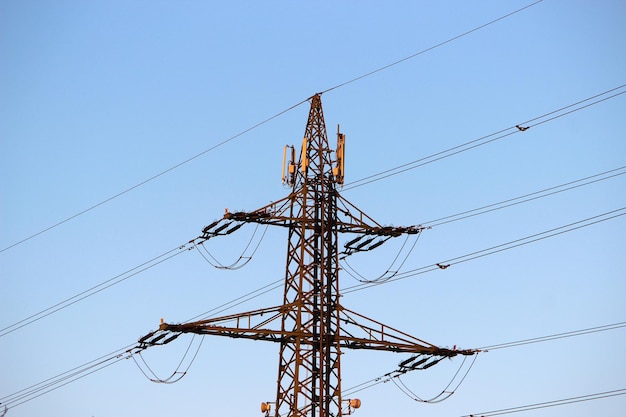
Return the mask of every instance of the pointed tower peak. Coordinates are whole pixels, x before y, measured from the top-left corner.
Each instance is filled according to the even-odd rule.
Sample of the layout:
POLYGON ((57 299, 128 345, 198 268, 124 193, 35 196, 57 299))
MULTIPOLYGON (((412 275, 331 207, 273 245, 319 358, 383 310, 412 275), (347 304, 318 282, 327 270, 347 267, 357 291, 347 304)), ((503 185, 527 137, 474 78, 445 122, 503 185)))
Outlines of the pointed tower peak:
POLYGON ((328 178, 332 173, 332 165, 331 150, 329 146, 321 99, 321 95, 318 93, 311 97, 311 104, 302 144, 300 165, 302 174, 302 180, 307 179, 324 177, 328 178))

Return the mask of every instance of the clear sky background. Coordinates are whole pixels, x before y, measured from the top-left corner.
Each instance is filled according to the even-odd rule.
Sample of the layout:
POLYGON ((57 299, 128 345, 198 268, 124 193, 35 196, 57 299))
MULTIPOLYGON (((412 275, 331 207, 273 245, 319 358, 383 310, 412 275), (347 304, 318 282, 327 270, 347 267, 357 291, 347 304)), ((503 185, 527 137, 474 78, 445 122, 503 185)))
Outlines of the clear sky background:
MULTIPOLYGON (((532 1, 334 2, 1 1, 0 8, 0 329, 0 371, 0 402, 11 402, 15 393, 135 343, 139 337, 158 327, 160 318, 179 323, 197 316, 240 312, 281 303, 281 290, 271 291, 220 313, 213 309, 284 277, 286 230, 269 230, 251 262, 238 271, 212 269, 194 250, 173 251, 178 255, 134 276, 120 275, 199 236, 202 228, 229 210, 254 210, 288 194, 279 179, 284 144, 300 144, 309 107, 306 102, 214 149, 217 145, 320 92, 427 49, 523 7, 532 1), (209 149, 197 158, 31 239, 13 245, 209 149), (71 302, 62 302, 108 280, 115 285, 71 302), (31 323, 21 321, 58 304, 63 308, 31 323)), ((626 1, 546 0, 519 13, 391 67, 323 94, 322 99, 332 147, 337 123, 347 136, 346 184, 498 132, 509 135, 479 147, 376 181, 345 188, 341 194, 382 224, 407 225, 423 223, 626 166, 626 93, 576 111, 517 132, 514 126, 615 88, 620 88, 568 110, 626 91, 626 1)), ((493 212, 437 226, 424 232, 400 272, 444 262, 451 267, 349 292, 359 282, 345 272, 341 276, 344 306, 432 343, 449 347, 474 348, 626 322, 626 215, 511 249, 459 263, 455 258, 606 213, 626 207, 624 168, 615 177, 493 212)), ((85 417, 260 415, 258 404, 275 398, 279 346, 267 343, 208 337, 185 377, 175 385, 149 382, 131 359, 122 360, 45 394, 9 408, 7 417, 46 416, 85 417)), ((356 416, 412 416, 451 417, 626 389, 626 328, 482 352, 455 395, 440 404, 419 404, 389 381, 353 394, 363 402, 356 416)), ((391 372, 406 355, 346 351, 342 358, 343 387, 349 388, 391 372)), ((623 417, 626 395, 521 413, 538 417, 585 415, 623 417)), ((456 359, 401 379, 416 394, 428 398, 440 392, 463 361, 456 359)), ((143 357, 158 376, 169 377, 192 339, 182 337, 171 344, 146 351, 143 357)), ((386 270, 402 242, 398 240, 351 260, 352 267, 371 279, 386 270)), ((211 240, 208 249, 225 264, 238 258, 255 229, 250 224, 228 238, 211 240)))

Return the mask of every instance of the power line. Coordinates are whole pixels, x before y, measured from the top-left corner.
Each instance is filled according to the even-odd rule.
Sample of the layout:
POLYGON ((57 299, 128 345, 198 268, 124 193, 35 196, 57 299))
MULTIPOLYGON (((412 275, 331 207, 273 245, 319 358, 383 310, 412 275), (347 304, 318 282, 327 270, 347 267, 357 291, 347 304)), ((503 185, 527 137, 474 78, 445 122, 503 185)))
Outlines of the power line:
MULTIPOLYGON (((367 282, 345 288, 341 293, 345 294, 358 291, 375 286, 404 279, 429 272, 442 269, 442 265, 446 263, 446 268, 452 265, 466 262, 522 246, 600 223, 626 215, 626 206, 618 209, 607 212, 581 220, 494 246, 460 256, 448 259, 438 263, 425 266, 396 274, 394 278, 375 283, 367 282)), ((199 315, 189 320, 195 320, 201 316, 205 317, 217 311, 222 312, 237 305, 244 303, 256 297, 281 287, 281 280, 277 280, 238 298, 199 315)), ((620 323, 610 326, 622 327, 620 323)), ((493 345, 490 349, 496 349, 498 345, 493 345)))
POLYGON ((624 166, 596 174, 538 191, 487 205, 455 214, 420 223, 424 226, 433 227, 465 219, 516 205, 528 202, 581 187, 592 184, 626 174, 626 166, 624 166))
MULTIPOLYGON (((17 401, 15 397, 25 398, 29 395, 41 392, 47 388, 85 372, 88 370, 119 357, 121 355, 128 354, 131 349, 136 344, 132 344, 126 346, 62 373, 16 392, 8 396, 0 397, 0 403, 7 404, 7 401, 17 401)), ((210 314, 216 314, 239 305, 276 289, 281 286, 282 280, 277 280, 220 305, 208 311, 189 319, 188 321, 196 320, 200 317, 204 317, 210 314)))
MULTIPOLYGON (((620 322, 611 324, 567 332, 559 333, 521 340, 503 343, 495 345, 491 345, 479 348, 477 349, 484 352, 498 349, 502 349, 520 346, 531 343, 539 343, 556 340, 563 338, 578 336, 594 333, 619 329, 626 327, 626 322, 620 322)), ((346 393, 353 394, 379 384, 388 382, 394 378, 399 376, 398 372, 393 371, 346 389, 346 393)))
POLYGON ((374 70, 356 77, 347 81, 343 82, 321 92, 325 93, 339 88, 357 81, 383 71, 404 62, 452 42, 458 39, 473 33, 523 11, 543 1, 539 0, 512 12, 467 31, 435 45, 408 56, 394 62, 378 68, 374 70))
MULTIPOLYGON (((195 245, 188 248, 186 243, 177 247, 77 294, 8 326, 0 330, 0 338, 72 305, 82 300, 120 283, 176 256, 187 250, 195 249, 195 245)), ((626 166, 614 169, 549 188, 517 197, 426 222, 422 224, 433 227, 460 220, 530 201, 590 184, 615 177, 626 173, 622 172, 626 166), (539 195, 548 191, 552 191, 547 194, 539 195)), ((282 286, 282 280, 277 280, 267 285, 242 296, 237 299, 219 306, 189 320, 190 321, 213 314, 225 311, 233 307, 244 303, 265 293, 278 289, 282 286), (238 303, 233 305, 234 301, 238 303)), ((431 265, 420 269, 401 273, 397 270, 393 275, 394 279, 386 279, 384 282, 405 278, 414 275, 439 269, 438 265, 431 265), (406 275, 410 272, 415 272, 414 274, 406 275)), ((356 287, 347 287, 348 292, 356 287)), ((442 261, 447 264, 452 260, 442 261)), ((377 281, 378 285, 384 281, 377 281)))
POLYGON ((611 324, 584 329, 561 333, 526 339, 510 342, 485 346, 478 349, 488 351, 507 348, 548 341, 594 333, 617 329, 626 327, 626 322, 620 322, 611 324))
MULTIPOLYGON (((105 368, 123 359, 127 359, 140 351, 132 349, 137 345, 131 344, 116 350, 106 355, 101 356, 93 360, 23 389, 11 394, 0 398, 0 404, 13 407, 20 405, 47 393, 84 377, 97 371, 105 368)), ((283 280, 279 280, 270 283, 234 299, 188 320, 191 321, 209 314, 215 314, 227 310, 280 287, 283 280)))
POLYGON ((433 264, 399 273, 393 278, 380 283, 373 284, 369 283, 358 284, 344 289, 343 294, 359 291, 376 285, 380 285, 389 283, 441 269, 445 269, 453 265, 463 263, 539 241, 613 219, 626 215, 626 207, 607 212, 575 222, 521 238, 460 256, 452 258, 433 264))
POLYGON ((566 233, 626 215, 626 206, 618 209, 607 212, 578 221, 519 239, 483 250, 459 257, 444 261, 450 264, 457 263, 461 263, 480 258, 489 255, 507 250, 532 243, 552 237, 566 233))
POLYGON ((133 345, 132 344, 95 359, 84 364, 52 377, 11 394, 0 398, 0 404, 4 405, 8 408, 12 408, 18 406, 84 377, 114 364, 128 357, 129 350, 133 345))
POLYGON ((0 254, 20 244, 30 240, 40 235, 66 223, 109 202, 130 192, 180 167, 187 164, 200 157, 224 145, 249 132, 294 109, 309 100, 309 97, 288 108, 277 113, 270 117, 263 120, 248 128, 243 130, 236 134, 190 157, 185 160, 174 165, 140 182, 81 211, 54 224, 14 243, 0 250, 0 254))
MULTIPOLYGON (((76 367, 11 394, 0 398, 0 404, 10 405, 13 407, 24 403, 60 387, 66 385, 92 373, 98 370, 103 369, 122 359, 126 359, 136 352, 132 352, 132 348, 136 344, 131 344, 99 357, 82 365, 76 367)), ((211 314, 216 314, 251 300, 264 294, 280 287, 282 280, 278 280, 270 283, 205 312, 188 320, 189 321, 211 314)), ((23 323, 26 320, 17 323, 23 323)), ((75 298, 76 296, 67 300, 75 298)))
MULTIPOLYGON (((0 253, 4 252, 68 222, 130 192, 206 154, 232 141, 249 132, 294 109, 309 100, 311 98, 307 98, 244 130, 182 161, 130 187, 60 221, 1 249, 0 253)), ((522 8, 493 20, 447 40, 397 61, 360 76, 334 86, 323 91, 320 94, 334 90, 384 70, 432 50, 447 44, 462 37, 470 34, 511 16, 539 3, 544 0, 540 0, 522 8)))
POLYGON ((174 257, 179 255, 190 248, 185 244, 155 257, 139 265, 113 277, 94 286, 77 294, 10 325, 0 330, 0 338, 13 332, 72 305, 133 277, 174 257))
POLYGON ((586 395, 551 401, 544 402, 509 408, 491 411, 477 413, 461 416, 464 417, 485 417, 501 415, 527 411, 575 403, 612 397, 626 394, 626 389, 619 389, 617 390, 609 391, 586 395))
MULTIPOLYGON (((0 337, 4 336, 59 311, 143 272, 178 255, 184 251, 194 249, 183 244, 122 273, 47 308, 10 325, 0 330, 0 337)), ((617 172, 625 170, 626 166, 617 168, 528 194, 517 197, 437 219, 428 221, 422 224, 433 227, 490 212, 569 190, 621 175, 626 172, 617 172)), ((265 290, 263 293, 272 291, 281 287, 281 280, 277 280, 258 290, 253 291, 240 298, 238 305, 258 296, 256 293, 261 290, 265 290)), ((416 274, 428 272, 438 269, 437 264, 412 271, 416 274)), ((393 276, 400 279, 410 276, 409 271, 404 273, 394 273, 393 276)), ((227 303, 219 307, 224 311, 235 306, 227 303)), ((200 315, 205 316, 216 311, 211 310, 200 315)), ((355 287, 347 287, 348 293, 355 287)), ((384 281, 395 281, 395 278, 384 281)), ((452 260, 442 262, 447 264, 452 260)), ((198 316, 189 320, 198 319, 198 316)))
POLYGON ((418 159, 362 178, 348 183, 343 187, 345 191, 393 176, 462 153, 496 141, 524 131, 531 127, 537 126, 557 119, 624 94, 626 90, 618 92, 608 97, 599 98, 608 94, 626 88, 625 84, 603 92, 525 121, 521 123, 455 146, 418 159), (598 98, 600 99, 593 102, 582 105, 582 104, 598 98))

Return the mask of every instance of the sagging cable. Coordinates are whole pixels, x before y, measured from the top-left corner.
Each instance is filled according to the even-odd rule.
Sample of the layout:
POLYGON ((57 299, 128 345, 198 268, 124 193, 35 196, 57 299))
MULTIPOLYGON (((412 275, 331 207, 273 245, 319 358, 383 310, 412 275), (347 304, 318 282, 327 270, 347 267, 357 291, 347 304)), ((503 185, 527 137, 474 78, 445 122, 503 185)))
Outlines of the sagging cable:
MULTIPOLYGON (((203 259, 212 266, 217 269, 230 270, 234 270, 241 269, 249 263, 259 248, 261 243, 263 240, 267 231, 267 226, 265 226, 262 234, 258 238, 258 233, 259 225, 257 224, 251 237, 238 258, 233 262, 228 265, 226 265, 218 260, 214 255, 210 253, 205 244, 206 240, 199 242, 194 242, 194 247, 203 259)), ((237 230, 242 227, 244 223, 237 223, 225 232, 223 235, 229 234, 237 230)), ((234 222, 230 222, 225 225, 221 226, 210 233, 217 233, 220 231, 225 229, 224 226, 228 227, 234 222)))
MULTIPOLYGON (((185 365, 185 361, 189 355, 197 335, 194 335, 191 340, 184 354, 176 368, 169 377, 163 379, 157 376, 156 374, 147 363, 145 359, 141 354, 141 351, 136 352, 136 354, 131 356, 134 362, 143 375, 149 380, 156 383, 171 384, 178 382, 186 375, 194 362, 202 345, 204 339, 200 337, 195 352, 189 361, 189 363, 185 365), (139 355, 143 364, 143 368, 134 356, 139 355), (184 366, 185 370, 181 370, 184 366)), ((180 332, 169 337, 159 344, 157 345, 163 345, 168 343, 180 336, 180 332)), ((149 345, 145 345, 142 350, 150 346, 156 346, 155 341, 159 340, 167 335, 167 333, 165 333, 152 340, 149 345)))
MULTIPOLYGON (((462 369, 465 367, 468 357, 464 355, 463 361, 449 382, 440 393, 429 399, 424 399, 416 394, 399 378, 408 372, 416 369, 421 370, 426 369, 434 365, 443 359, 443 358, 430 362, 419 368, 416 364, 412 364, 408 369, 406 366, 412 360, 418 357, 413 357, 401 363, 399 370, 393 371, 398 373, 389 376, 389 380, 402 392, 410 398, 417 402, 428 403, 432 404, 444 401, 452 396, 458 389, 465 379, 476 361, 477 355, 474 355, 465 372, 461 374, 462 369), (406 370, 401 370, 404 366, 406 370)), ((428 360, 429 358, 419 360, 418 362, 423 362, 428 360)))
MULTIPOLYGON (((411 246, 407 245, 412 235, 406 235, 403 243, 388 268, 382 274, 375 278, 367 278, 356 270, 346 259, 347 255, 339 259, 346 273, 356 280, 362 283, 372 283, 374 284, 387 282, 398 274, 415 248, 421 234, 421 231, 414 236, 416 236, 411 246)), ((368 247, 367 251, 370 250, 381 245, 392 237, 386 237, 368 247)), ((344 246, 348 247, 350 243, 355 243, 364 236, 360 236, 360 237, 349 242, 344 246)), ((367 243, 374 238, 364 241, 367 243)), ((356 246, 357 249, 361 244, 356 246)))

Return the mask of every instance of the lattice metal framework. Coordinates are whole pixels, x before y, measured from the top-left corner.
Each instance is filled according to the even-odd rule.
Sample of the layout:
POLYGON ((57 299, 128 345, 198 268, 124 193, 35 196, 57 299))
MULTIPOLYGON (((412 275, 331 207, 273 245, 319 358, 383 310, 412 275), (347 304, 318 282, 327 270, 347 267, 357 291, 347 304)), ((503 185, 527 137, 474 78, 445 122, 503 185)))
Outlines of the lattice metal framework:
MULTIPOLYGON (((347 309, 340 305, 338 233, 352 233, 358 236, 346 244, 344 253, 373 249, 392 237, 422 233, 422 226, 383 227, 342 197, 337 190, 337 185, 343 183, 343 156, 344 136, 338 132, 338 148, 336 152, 329 148, 320 94, 311 97, 311 105, 299 160, 290 160, 284 181, 292 186, 292 192, 283 199, 251 212, 226 213, 222 219, 206 227, 195 244, 200 244, 213 237, 230 233, 249 222, 287 227, 288 231, 286 272, 282 305, 184 324, 162 323, 158 331, 139 340, 143 347, 157 345, 173 339, 182 332, 271 341, 280 345, 276 400, 272 412, 275 417, 340 417, 351 412, 341 395, 341 349, 365 349, 419 354, 424 357, 416 362, 418 369, 425 369, 447 357, 475 354, 473 350, 452 350, 438 347, 347 309)), ((270 415, 269 406, 263 410, 270 415)))

